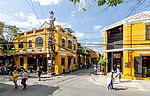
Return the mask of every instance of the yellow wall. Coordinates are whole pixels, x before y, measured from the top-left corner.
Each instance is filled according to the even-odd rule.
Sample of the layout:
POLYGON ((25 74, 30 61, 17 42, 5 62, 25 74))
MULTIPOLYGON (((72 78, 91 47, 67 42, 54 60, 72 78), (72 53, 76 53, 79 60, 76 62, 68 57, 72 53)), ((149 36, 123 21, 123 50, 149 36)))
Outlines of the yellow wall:
MULTIPOLYGON (((55 56, 55 65, 54 69, 56 74, 61 74, 62 72, 61 60, 62 56, 59 54, 64 52, 66 54, 65 59, 65 67, 67 73, 68 71, 68 58, 66 57, 71 56, 73 57, 71 58, 75 58, 76 58, 76 63, 77 61, 76 54, 77 50, 77 38, 71 34, 65 31, 62 27, 58 26, 56 26, 54 35, 55 39, 54 37, 55 43, 55 50, 57 54, 55 56), (68 39, 71 39, 72 41, 72 49, 69 49, 68 46, 68 39), (65 43, 65 47, 62 47, 62 37, 65 37, 66 39, 65 43), (74 48, 74 43, 76 43, 76 51, 74 48)), ((39 53, 41 51, 37 49, 35 40, 37 36, 42 36, 43 38, 43 46, 41 47, 37 47, 42 49, 41 55, 43 52, 47 52, 48 44, 48 38, 50 34, 48 28, 43 28, 45 29, 40 29, 28 31, 23 33, 24 34, 18 37, 15 37, 14 42, 18 42, 21 40, 25 42, 28 42, 29 39, 32 39, 32 48, 33 48, 35 53, 39 53)), ((28 55, 25 55, 26 53, 24 52, 32 53, 31 49, 28 45, 30 44, 26 43, 23 43, 23 47, 23 48, 22 48, 18 48, 18 44, 16 43, 14 44, 16 45, 14 45, 17 50, 17 54, 18 53, 20 54, 25 53, 24 59, 24 66, 22 66, 26 69, 28 65, 27 63, 27 59, 28 55), (22 50, 24 48, 28 49, 26 51, 22 51, 22 50)), ((19 70, 20 66, 20 59, 19 54, 16 58, 16 66, 19 70)), ((72 69, 75 70, 77 65, 72 63, 72 69)), ((46 54, 43 56, 46 57, 46 54)), ((72 60, 73 63, 73 59, 72 60)))
MULTIPOLYGON (((141 23, 127 24, 123 25, 123 48, 127 50, 124 50, 123 53, 123 72, 124 78, 133 78, 134 76, 134 57, 136 56, 140 56, 139 53, 140 52, 150 52, 150 50, 142 50, 132 49, 135 48, 150 48, 150 44, 149 46, 150 40, 146 40, 146 24, 142 23, 144 22, 139 22, 141 23), (127 62, 129 62, 129 66, 127 66, 127 62), (129 49, 131 48, 132 50, 129 49)), ((104 50, 107 50, 106 42, 107 37, 107 33, 105 31, 104 34, 104 50)), ((107 56, 107 53, 104 53, 104 58, 108 57, 107 56)))

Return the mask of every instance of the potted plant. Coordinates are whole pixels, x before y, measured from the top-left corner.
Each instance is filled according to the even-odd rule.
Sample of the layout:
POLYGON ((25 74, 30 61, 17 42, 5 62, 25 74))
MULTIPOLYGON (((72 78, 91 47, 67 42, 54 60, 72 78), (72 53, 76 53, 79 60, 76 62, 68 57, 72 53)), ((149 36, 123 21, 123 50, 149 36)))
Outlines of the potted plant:
POLYGON ((105 74, 106 72, 105 68, 107 63, 108 63, 108 60, 104 59, 105 58, 100 58, 99 62, 98 63, 100 66, 100 72, 102 72, 102 74, 105 74))
POLYGON ((26 51, 26 48, 23 48, 22 51, 26 51))
POLYGON ((0 54, 3 54, 3 51, 1 51, 5 48, 1 46, 3 46, 4 45, 0 44, 0 54))
POLYGON ((43 49, 39 49, 39 52, 43 51, 41 50, 43 49))
POLYGON ((34 49, 32 47, 31 52, 34 52, 34 49))

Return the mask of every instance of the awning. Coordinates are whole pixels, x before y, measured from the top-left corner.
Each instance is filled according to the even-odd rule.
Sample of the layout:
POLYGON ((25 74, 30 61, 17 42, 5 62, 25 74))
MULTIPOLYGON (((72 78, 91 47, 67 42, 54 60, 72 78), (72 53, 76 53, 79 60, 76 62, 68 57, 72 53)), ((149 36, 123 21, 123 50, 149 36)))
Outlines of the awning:
POLYGON ((150 56, 150 52, 138 52, 139 55, 144 56, 150 56))

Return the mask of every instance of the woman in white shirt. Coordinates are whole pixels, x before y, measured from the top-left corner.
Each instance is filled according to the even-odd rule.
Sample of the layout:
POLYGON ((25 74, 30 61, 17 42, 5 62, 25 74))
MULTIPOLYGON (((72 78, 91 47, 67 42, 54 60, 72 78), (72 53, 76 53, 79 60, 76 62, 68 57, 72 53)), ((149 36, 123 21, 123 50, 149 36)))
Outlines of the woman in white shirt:
POLYGON ((26 89, 27 84, 26 83, 27 78, 28 80, 28 75, 25 69, 23 67, 22 74, 22 79, 21 84, 23 85, 23 89, 22 90, 26 89))

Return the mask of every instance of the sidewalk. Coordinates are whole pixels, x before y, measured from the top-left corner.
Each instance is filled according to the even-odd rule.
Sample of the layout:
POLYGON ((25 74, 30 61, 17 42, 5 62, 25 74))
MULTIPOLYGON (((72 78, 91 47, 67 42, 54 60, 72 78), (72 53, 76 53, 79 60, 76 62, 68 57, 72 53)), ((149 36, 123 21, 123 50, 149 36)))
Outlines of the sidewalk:
MULTIPOLYGON (((121 81, 120 83, 118 79, 115 79, 114 84, 114 88, 121 88, 130 89, 134 89, 138 90, 136 89, 141 90, 150 90, 150 81, 138 80, 133 80, 121 79, 121 81)), ((107 86, 107 76, 101 75, 93 75, 93 74, 89 76, 90 81, 94 82, 95 84, 103 86, 107 86)))

